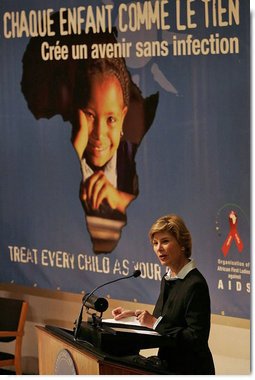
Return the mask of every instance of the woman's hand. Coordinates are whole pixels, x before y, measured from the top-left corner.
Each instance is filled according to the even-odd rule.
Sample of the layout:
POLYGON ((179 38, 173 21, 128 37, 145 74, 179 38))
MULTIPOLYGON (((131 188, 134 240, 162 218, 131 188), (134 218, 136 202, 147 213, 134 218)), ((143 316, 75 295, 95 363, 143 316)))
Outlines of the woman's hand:
POLYGON ((135 312, 132 310, 126 310, 121 307, 118 307, 113 310, 112 309, 112 314, 115 320, 120 320, 127 317, 134 316, 135 316, 135 312))
POLYGON ((142 326, 148 327, 149 328, 153 328, 154 323, 156 322, 157 318, 156 318, 146 310, 136 310, 135 313, 136 318, 142 326))
POLYGON ((124 318, 132 316, 136 316, 136 318, 142 326, 148 327, 149 328, 153 328, 154 323, 156 322, 157 318, 156 318, 146 310, 135 310, 137 311, 130 310, 126 310, 121 307, 118 307, 113 310, 112 309, 112 314, 115 320, 120 320, 124 318))

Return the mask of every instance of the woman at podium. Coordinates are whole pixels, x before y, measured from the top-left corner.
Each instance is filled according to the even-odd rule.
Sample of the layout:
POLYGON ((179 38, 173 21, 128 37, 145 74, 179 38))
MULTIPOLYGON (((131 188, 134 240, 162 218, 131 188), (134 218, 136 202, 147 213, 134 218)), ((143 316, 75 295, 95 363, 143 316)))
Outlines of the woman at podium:
POLYGON ((209 289, 206 280, 196 267, 195 262, 191 259, 192 247, 192 240, 191 235, 184 222, 179 216, 171 214, 159 218, 152 226, 149 232, 149 237, 154 251, 160 262, 167 270, 161 281, 161 287, 159 296, 152 315, 146 310, 125 310, 119 307, 112 311, 113 317, 117 320, 130 316, 136 316, 141 325, 151 328, 166 337, 166 344, 158 349, 158 357, 171 373, 190 375, 196 374, 201 375, 215 374, 213 359, 208 344, 211 323, 210 318, 211 314, 209 289))

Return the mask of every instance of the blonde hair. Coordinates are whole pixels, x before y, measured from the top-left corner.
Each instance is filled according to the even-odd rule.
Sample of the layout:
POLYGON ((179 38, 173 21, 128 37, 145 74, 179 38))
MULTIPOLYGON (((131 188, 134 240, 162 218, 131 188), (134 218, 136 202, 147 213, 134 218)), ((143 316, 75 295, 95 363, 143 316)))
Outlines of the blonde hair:
POLYGON ((185 224, 183 220, 180 216, 173 214, 168 214, 170 215, 163 216, 156 220, 151 227, 149 233, 149 238, 152 244, 155 233, 161 232, 165 232, 169 233, 174 236, 177 241, 180 245, 180 246, 184 248, 184 253, 187 258, 191 257, 192 250, 192 240, 191 235, 185 224))

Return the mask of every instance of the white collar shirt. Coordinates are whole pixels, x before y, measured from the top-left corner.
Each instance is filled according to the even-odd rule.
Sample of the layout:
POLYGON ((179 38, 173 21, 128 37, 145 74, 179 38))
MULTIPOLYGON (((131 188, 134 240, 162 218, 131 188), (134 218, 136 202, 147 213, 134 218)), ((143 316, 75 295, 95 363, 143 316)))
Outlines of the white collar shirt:
POLYGON ((170 268, 168 270, 165 276, 165 279, 168 281, 172 281, 178 279, 184 279, 188 273, 196 267, 195 261, 193 259, 189 259, 191 260, 178 272, 176 276, 172 276, 172 274, 170 268))

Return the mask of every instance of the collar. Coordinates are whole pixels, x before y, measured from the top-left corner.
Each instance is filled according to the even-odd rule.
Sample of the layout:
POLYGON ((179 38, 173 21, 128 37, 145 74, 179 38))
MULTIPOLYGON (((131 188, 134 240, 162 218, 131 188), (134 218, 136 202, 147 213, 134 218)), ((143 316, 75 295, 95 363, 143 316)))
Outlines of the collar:
MULTIPOLYGON (((112 185, 116 188, 117 186, 117 178, 116 169, 117 157, 117 153, 115 152, 113 156, 104 167, 103 171, 106 177, 112 185)), ((88 178, 94 174, 94 172, 87 163, 85 158, 84 157, 81 161, 81 168, 83 176, 83 182, 85 182, 88 178)))
POLYGON ((175 277, 171 277, 171 272, 170 267, 168 270, 166 274, 165 275, 165 279, 168 281, 170 281, 178 279, 184 279, 188 273, 196 267, 195 261, 193 259, 189 259, 191 260, 179 271, 175 277))

